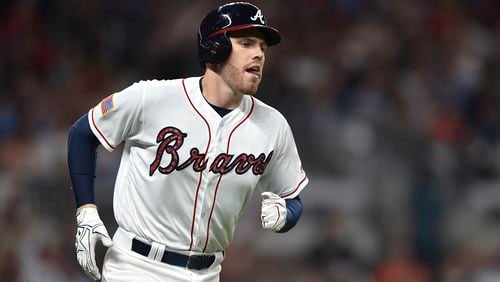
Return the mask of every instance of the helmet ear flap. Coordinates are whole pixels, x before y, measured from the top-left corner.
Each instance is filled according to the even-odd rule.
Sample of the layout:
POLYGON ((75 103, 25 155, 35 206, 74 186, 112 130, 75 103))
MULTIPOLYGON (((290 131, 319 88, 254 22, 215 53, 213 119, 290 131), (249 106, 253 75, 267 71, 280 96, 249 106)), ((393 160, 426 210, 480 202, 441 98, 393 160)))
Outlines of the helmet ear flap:
POLYGON ((230 40, 225 34, 220 34, 213 37, 200 43, 200 54, 199 54, 201 61, 212 64, 217 64, 222 62, 228 58, 231 52, 232 48, 230 40))

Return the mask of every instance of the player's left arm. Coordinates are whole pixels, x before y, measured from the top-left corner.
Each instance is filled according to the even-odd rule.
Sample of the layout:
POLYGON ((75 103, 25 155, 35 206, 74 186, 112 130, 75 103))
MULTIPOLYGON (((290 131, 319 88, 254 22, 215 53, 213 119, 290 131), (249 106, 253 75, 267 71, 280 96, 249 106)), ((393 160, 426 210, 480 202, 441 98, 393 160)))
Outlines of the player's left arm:
POLYGON ((261 218, 262 224, 265 229, 270 229, 279 233, 283 233, 292 229, 298 222, 302 213, 303 207, 300 196, 298 196, 292 199, 284 199, 277 195, 271 192, 265 192, 261 194, 263 198, 261 212, 261 218))
POLYGON ((303 169, 289 124, 285 122, 280 130, 273 158, 259 182, 259 186, 262 192, 261 218, 263 227, 281 233, 286 232, 293 228, 297 223, 302 213, 303 207, 299 194, 308 183, 308 179, 303 169))
POLYGON ((292 199, 285 199, 287 212, 285 224, 279 231, 276 232, 280 233, 283 233, 288 231, 292 229, 296 225, 300 218, 302 214, 303 208, 302 202, 300 198, 300 196, 298 196, 292 199))

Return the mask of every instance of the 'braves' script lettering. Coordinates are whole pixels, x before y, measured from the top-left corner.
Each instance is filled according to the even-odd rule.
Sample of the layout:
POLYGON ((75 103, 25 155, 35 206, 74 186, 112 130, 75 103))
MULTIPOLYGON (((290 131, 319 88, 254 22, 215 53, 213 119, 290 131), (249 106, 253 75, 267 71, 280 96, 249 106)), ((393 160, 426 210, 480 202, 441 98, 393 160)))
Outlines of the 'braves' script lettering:
POLYGON ((190 151, 190 156, 180 164, 179 159, 178 150, 182 147, 184 140, 188 135, 175 127, 165 127, 159 133, 156 141, 159 145, 157 150, 155 159, 150 166, 149 175, 152 176, 156 170, 163 174, 169 174, 175 170, 182 170, 187 168, 192 165, 193 169, 198 172, 202 171, 209 167, 209 171, 221 175, 226 174, 233 170, 238 174, 243 174, 250 171, 255 175, 262 175, 270 161, 274 151, 270 152, 267 157, 263 152, 256 157, 252 154, 242 153, 236 156, 231 154, 221 153, 215 157, 212 163, 208 166, 208 159, 204 153, 200 153, 198 148, 192 148, 190 151), (165 154, 170 155, 170 162, 165 166, 160 166, 161 160, 165 154))
POLYGON ((182 145, 187 134, 183 133, 178 129, 174 127, 165 127, 158 134, 156 142, 161 144, 158 147, 156 154, 156 158, 150 166, 150 176, 158 169, 161 173, 168 174, 174 170, 177 166, 179 161, 179 157, 177 151, 182 145), (159 167, 164 152, 165 152, 171 155, 171 160, 169 165, 165 167, 159 167))

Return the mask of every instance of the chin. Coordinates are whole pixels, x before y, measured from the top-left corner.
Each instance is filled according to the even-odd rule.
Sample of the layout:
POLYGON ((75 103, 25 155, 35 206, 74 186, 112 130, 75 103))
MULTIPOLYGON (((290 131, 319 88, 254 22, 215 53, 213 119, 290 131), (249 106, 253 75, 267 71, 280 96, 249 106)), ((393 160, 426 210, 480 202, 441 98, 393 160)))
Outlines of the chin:
POLYGON ((258 87, 259 86, 254 86, 256 87, 250 87, 242 89, 242 91, 241 92, 246 95, 250 95, 253 96, 257 93, 258 87))
POLYGON ((256 96, 254 95, 258 92, 256 91, 252 91, 254 92, 247 92, 242 94, 250 96, 256 96))
POLYGON ((256 94, 258 90, 260 83, 260 81, 256 81, 258 82, 254 82, 248 83, 242 87, 242 91, 240 91, 246 95, 252 95, 252 96, 256 94))

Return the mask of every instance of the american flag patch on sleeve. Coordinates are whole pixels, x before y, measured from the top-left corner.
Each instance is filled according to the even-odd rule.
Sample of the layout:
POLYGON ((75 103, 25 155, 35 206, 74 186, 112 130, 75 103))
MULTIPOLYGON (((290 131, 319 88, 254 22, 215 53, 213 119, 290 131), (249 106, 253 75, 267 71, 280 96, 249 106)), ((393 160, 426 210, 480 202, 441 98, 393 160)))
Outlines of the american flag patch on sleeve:
POLYGON ((104 116, 112 110, 114 106, 113 97, 115 95, 110 95, 101 101, 101 110, 102 116, 104 116))

